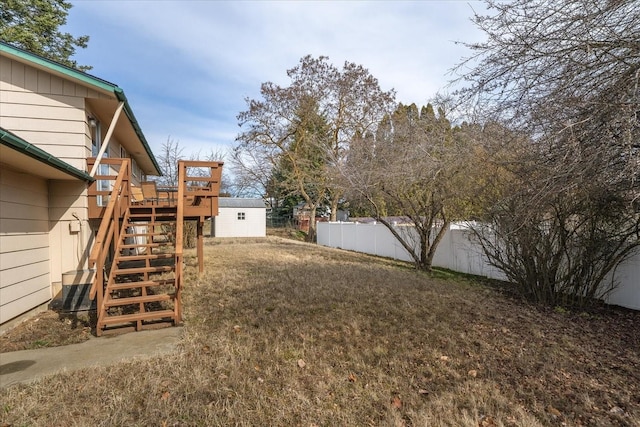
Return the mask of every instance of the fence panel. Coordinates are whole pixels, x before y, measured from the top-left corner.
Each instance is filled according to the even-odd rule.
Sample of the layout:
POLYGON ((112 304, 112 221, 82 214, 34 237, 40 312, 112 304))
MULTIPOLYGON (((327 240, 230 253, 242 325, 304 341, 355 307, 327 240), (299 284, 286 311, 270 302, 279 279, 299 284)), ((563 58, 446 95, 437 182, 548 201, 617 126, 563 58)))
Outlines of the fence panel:
MULTIPOLYGON (((383 224, 331 223, 319 223, 317 241, 320 245, 345 249, 406 261, 413 262, 412 258, 406 250, 383 224)), ((460 272, 488 277, 501 280, 507 279, 503 272, 489 264, 483 254, 479 243, 475 242, 470 232, 463 227, 454 225, 447 232, 438 247, 432 265, 460 272)), ((619 286, 606 298, 606 303, 619 305, 633 309, 640 310, 640 253, 637 253, 618 267, 614 277, 619 286)), ((412 227, 398 226, 397 230, 407 236, 415 232, 412 227)), ((414 242, 418 243, 414 236, 414 242)))
MULTIPOLYGON (((375 224, 354 224, 354 228, 356 231, 357 239, 355 247, 355 250, 359 252, 375 254, 378 246, 376 236, 375 230, 376 226, 375 224)), ((344 230, 346 224, 342 224, 344 230)))
MULTIPOLYGON (((614 280, 619 284, 606 299, 606 303, 613 304, 640 310, 640 251, 637 251, 635 255, 628 259, 619 266, 615 272, 614 280)), ((611 275, 606 279, 611 281, 611 275)))

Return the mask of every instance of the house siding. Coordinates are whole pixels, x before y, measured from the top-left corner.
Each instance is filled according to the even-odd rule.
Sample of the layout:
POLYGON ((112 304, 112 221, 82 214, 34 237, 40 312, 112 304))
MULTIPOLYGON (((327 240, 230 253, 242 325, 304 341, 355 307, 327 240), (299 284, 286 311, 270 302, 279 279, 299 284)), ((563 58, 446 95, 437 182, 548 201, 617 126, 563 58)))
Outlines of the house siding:
POLYGON ((6 57, 0 57, 0 126, 8 130, 80 170, 87 170, 86 159, 91 153, 90 134, 86 121, 86 97, 113 99, 113 97, 98 92, 6 57))
POLYGON ((6 165, 0 165, 0 324, 5 322, 36 306, 46 302, 51 298, 49 265, 50 261, 48 209, 48 188, 46 180, 10 170, 6 165))
POLYGON ((85 182, 75 181, 49 181, 49 206, 48 210, 49 238, 49 243, 53 254, 64 254, 64 257, 53 256, 50 265, 50 270, 52 281, 57 282, 62 280, 62 274, 68 271, 88 269, 88 258, 90 249, 93 242, 93 232, 88 219, 87 188, 85 182), (72 231, 71 224, 79 226, 78 231, 72 231))

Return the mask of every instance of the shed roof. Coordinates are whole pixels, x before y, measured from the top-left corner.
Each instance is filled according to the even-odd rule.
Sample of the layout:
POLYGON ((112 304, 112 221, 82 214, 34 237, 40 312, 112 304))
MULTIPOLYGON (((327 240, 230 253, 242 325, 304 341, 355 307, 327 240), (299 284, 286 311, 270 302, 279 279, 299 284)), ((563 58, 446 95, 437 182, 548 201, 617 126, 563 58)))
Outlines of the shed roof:
POLYGON ((219 197, 219 208, 264 208, 266 207, 265 203, 263 199, 255 198, 241 198, 219 197))

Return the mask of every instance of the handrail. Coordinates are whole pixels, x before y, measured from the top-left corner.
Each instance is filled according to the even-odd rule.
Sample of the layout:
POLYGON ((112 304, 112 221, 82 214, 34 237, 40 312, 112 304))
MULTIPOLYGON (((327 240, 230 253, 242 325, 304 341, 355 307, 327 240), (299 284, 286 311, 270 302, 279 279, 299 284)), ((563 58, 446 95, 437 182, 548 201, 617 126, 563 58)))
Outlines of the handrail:
POLYGON ((128 206, 129 188, 129 159, 118 159, 121 166, 113 186, 96 238, 89 257, 89 268, 98 266, 89 296, 93 300, 98 292, 98 304, 101 304, 103 281, 103 270, 105 261, 108 255, 109 247, 112 240, 117 241, 119 232, 118 226, 124 200, 124 206, 128 206))
POLYGON ((184 209, 185 188, 184 183, 185 173, 184 162, 180 161, 178 163, 178 200, 176 220, 176 255, 182 255, 183 251, 183 231, 184 209))
POLYGON ((184 185, 185 171, 184 161, 178 161, 178 195, 176 217, 175 255, 175 292, 176 296, 175 309, 176 321, 179 322, 182 320, 181 297, 181 292, 183 284, 182 264, 183 256, 183 243, 184 221, 184 213, 185 191, 184 185))

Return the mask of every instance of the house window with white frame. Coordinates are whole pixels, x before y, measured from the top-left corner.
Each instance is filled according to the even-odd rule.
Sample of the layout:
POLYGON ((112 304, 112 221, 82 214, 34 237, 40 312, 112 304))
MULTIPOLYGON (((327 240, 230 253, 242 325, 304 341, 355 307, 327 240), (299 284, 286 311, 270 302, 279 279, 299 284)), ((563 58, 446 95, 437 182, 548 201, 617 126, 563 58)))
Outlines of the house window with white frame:
POLYGON ((238 212, 237 215, 237 219, 240 220, 245 220, 246 218, 245 212, 238 212))
POLYGON ((133 176, 139 179, 140 179, 140 171, 139 167, 134 159, 131 159, 131 164, 132 172, 133 176))
MULTIPOLYGON (((100 122, 95 118, 89 115, 88 122, 91 134, 91 154, 93 158, 97 157, 100 151, 102 143, 101 128, 100 122)), ((97 190, 103 192, 110 191, 113 184, 111 180, 97 180, 97 190)), ((109 165, 103 164, 101 163, 98 168, 98 175, 111 175, 109 165)), ((99 194, 96 201, 98 206, 105 206, 108 202, 108 195, 99 194)), ((103 154, 103 158, 109 158, 108 148, 103 154)))
POLYGON ((91 134, 92 145, 91 148, 91 153, 92 157, 97 157, 100 150, 102 141, 101 136, 101 129, 100 122, 96 119, 90 116, 88 118, 88 122, 91 134))

